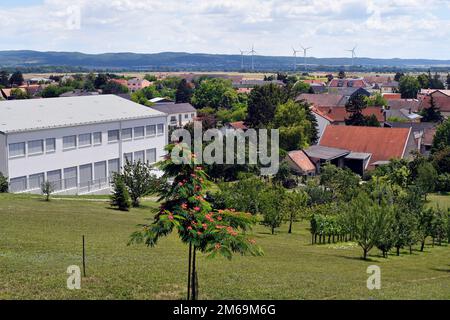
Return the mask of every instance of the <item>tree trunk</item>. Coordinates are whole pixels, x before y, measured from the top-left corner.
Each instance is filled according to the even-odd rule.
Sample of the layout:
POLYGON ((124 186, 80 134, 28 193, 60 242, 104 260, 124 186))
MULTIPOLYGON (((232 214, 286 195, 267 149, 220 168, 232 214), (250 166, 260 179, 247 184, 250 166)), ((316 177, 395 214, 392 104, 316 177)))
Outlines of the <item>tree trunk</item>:
POLYGON ((425 238, 424 241, 423 239, 421 243, 421 247, 420 251, 423 252, 424 250, 425 242, 425 238))
POLYGON ((398 245, 396 248, 396 252, 397 256, 400 256, 400 248, 398 245))
POLYGON ((274 229, 276 228, 272 227, 271 230, 272 235, 274 235, 274 229))
POLYGON ((187 294, 187 300, 190 300, 190 296, 191 276, 191 271, 192 253, 192 243, 189 243, 189 248, 188 261, 189 259, 188 266, 188 277, 187 294))
POLYGON ((291 215, 290 221, 288 233, 291 234, 292 232, 293 217, 291 215))
POLYGON ((363 259, 366 260, 367 260, 367 249, 364 248, 363 251, 363 259))
POLYGON ((196 269, 196 249, 194 245, 192 262, 192 267, 191 282, 192 280, 191 289, 191 300, 193 300, 194 301, 198 299, 198 281, 196 269))
POLYGON ((412 254, 412 245, 410 245, 409 248, 410 254, 412 254))

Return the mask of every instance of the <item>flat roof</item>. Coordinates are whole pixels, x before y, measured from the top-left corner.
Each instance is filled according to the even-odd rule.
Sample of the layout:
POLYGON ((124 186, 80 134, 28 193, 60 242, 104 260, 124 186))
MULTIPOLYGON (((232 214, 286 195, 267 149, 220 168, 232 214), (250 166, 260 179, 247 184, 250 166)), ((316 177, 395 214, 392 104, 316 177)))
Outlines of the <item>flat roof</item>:
POLYGON ((114 95, 101 95, 97 96, 84 96, 57 98, 0 101, 0 132, 7 133, 22 132, 55 128, 76 126, 83 125, 145 118, 160 117, 166 117, 166 114, 158 111, 114 95))
POLYGON ((313 145, 303 151, 309 156, 307 157, 325 160, 331 160, 348 155, 350 151, 342 149, 335 148, 317 145, 313 145))
POLYGON ((150 107, 149 108, 168 114, 187 113, 191 113, 196 112, 196 110, 191 104, 187 103, 179 103, 177 104, 173 102, 164 103, 166 102, 160 102, 162 103, 157 103, 150 107))

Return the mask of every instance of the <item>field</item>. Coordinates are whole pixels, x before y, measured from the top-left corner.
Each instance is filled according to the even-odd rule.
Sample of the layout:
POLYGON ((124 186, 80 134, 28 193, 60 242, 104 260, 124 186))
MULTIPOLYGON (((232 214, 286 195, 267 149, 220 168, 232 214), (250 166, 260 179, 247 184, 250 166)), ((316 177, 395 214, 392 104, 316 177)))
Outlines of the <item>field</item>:
MULTIPOLYGON (((104 198, 98 197, 92 200, 84 198, 68 198, 44 202, 39 196, 19 195, 0 195, 0 299, 183 299, 186 293, 187 247, 181 244, 175 234, 162 240, 156 248, 148 248, 142 245, 127 246, 130 233, 136 230, 136 225, 145 221, 157 206, 156 202, 146 201, 143 208, 124 213, 110 209, 104 198), (66 288, 66 270, 69 265, 81 265, 81 235, 86 235, 87 265, 87 277, 82 279, 82 289, 71 291, 66 288)), ((423 254, 415 250, 411 256, 405 250, 400 257, 391 256, 387 259, 381 258, 377 250, 372 250, 371 261, 360 260, 361 250, 353 243, 311 246, 306 222, 295 223, 293 234, 287 234, 287 226, 281 227, 276 235, 270 235, 265 227, 258 226, 253 230, 254 236, 265 251, 264 257, 247 257, 235 256, 231 262, 221 258, 213 260, 200 256, 198 266, 201 299, 450 299, 450 248, 427 245, 423 254), (374 264, 381 267, 382 289, 369 291, 366 287, 367 267, 374 264)), ((430 196, 432 204, 450 205, 450 196, 430 196)))

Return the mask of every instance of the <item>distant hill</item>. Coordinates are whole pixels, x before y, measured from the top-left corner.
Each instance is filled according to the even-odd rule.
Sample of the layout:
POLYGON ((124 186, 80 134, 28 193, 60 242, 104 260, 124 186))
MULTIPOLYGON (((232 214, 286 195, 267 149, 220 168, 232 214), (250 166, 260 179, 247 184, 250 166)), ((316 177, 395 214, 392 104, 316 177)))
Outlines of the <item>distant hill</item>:
MULTIPOLYGON (((241 67, 241 55, 186 53, 167 52, 151 54, 122 53, 87 54, 76 52, 44 52, 21 50, 23 51, 0 51, 0 68, 48 68, 54 66, 88 69, 92 70, 167 71, 239 71, 241 67)), ((341 69, 352 70, 381 70, 414 69, 419 70, 431 68, 438 70, 445 70, 450 68, 450 60, 410 59, 396 59, 355 58, 355 66, 351 66, 352 62, 351 58, 316 58, 310 57, 308 61, 308 71, 321 71, 341 69)), ((288 71, 293 69, 294 57, 272 56, 254 56, 255 71, 288 71)), ((250 69, 251 58, 245 55, 244 60, 246 70, 250 69)), ((298 71, 302 70, 302 58, 298 58, 298 71)))

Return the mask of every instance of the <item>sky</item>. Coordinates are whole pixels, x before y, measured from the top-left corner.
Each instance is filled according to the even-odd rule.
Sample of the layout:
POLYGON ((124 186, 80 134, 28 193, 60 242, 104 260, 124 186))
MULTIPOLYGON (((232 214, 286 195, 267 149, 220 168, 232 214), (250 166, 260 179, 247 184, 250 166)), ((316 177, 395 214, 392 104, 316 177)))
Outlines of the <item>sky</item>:
POLYGON ((253 44, 258 55, 270 55, 289 56, 293 54, 292 48, 299 49, 301 45, 313 48, 308 51, 308 56, 321 57, 346 57, 352 54, 344 50, 357 46, 356 55, 360 57, 385 58, 417 58, 450 59, 450 0, 139 0, 0 0, 0 50, 74 51, 88 53, 122 52, 152 53, 169 51, 177 52, 239 54, 239 50, 249 50, 253 44))

